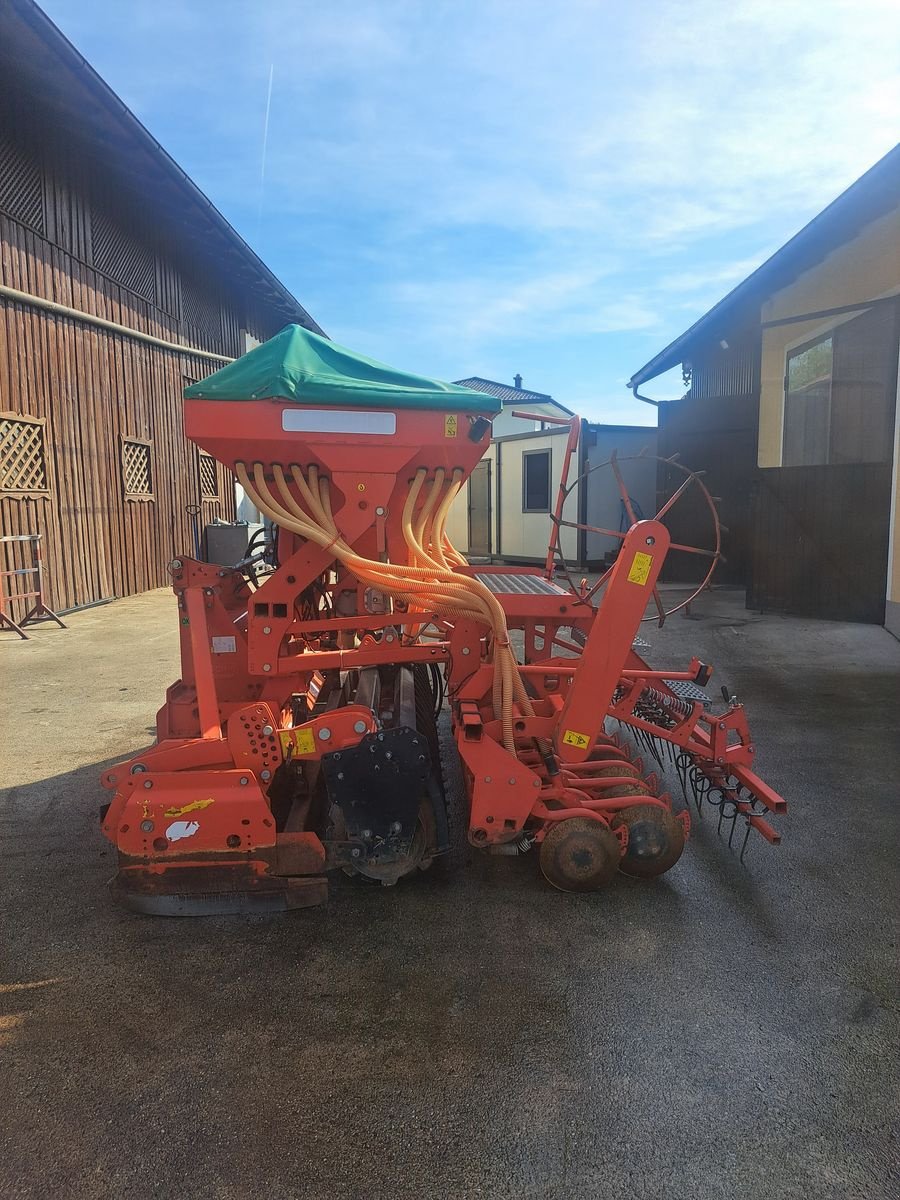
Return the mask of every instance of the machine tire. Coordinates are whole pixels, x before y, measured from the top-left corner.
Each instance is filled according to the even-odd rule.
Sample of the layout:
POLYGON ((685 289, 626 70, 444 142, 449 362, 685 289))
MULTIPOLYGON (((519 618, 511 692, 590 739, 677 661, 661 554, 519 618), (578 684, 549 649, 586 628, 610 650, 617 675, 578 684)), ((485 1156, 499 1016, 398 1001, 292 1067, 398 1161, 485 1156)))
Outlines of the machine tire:
POLYGON ((454 874, 467 866, 470 860, 470 847, 468 836, 470 811, 469 798, 461 762, 452 729, 450 714, 445 710, 440 715, 437 722, 437 729, 440 764, 440 778, 443 795, 448 832, 448 850, 434 859, 434 869, 446 875, 454 874))

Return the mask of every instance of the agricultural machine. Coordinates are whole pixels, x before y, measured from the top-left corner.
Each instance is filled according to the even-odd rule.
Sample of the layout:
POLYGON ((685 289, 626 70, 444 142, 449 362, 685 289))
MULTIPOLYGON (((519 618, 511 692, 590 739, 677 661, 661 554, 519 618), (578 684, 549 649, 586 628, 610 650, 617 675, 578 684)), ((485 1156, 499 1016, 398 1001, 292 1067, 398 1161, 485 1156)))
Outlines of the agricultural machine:
MULTIPOLYGON (((488 395, 390 370, 294 325, 184 392, 187 437, 229 467, 268 523, 243 562, 227 568, 185 557, 170 563, 180 622, 182 673, 158 714, 156 745, 102 775, 111 796, 101 827, 119 851, 113 893, 135 910, 173 915, 300 907, 326 899, 328 870, 339 869, 387 884, 430 866, 455 866, 473 848, 504 855, 536 850, 545 879, 562 890, 591 891, 608 884, 617 871, 648 878, 667 872, 682 854, 690 823, 637 753, 669 758, 685 786, 734 826, 778 842, 767 815, 786 804, 752 770, 754 751, 743 708, 731 697, 717 713, 703 689, 711 671, 695 657, 684 670, 653 670, 642 657, 639 631, 650 601, 665 615, 657 580, 668 552, 705 553, 713 569, 719 545, 705 551, 673 542, 665 519, 684 490, 703 486, 690 472, 653 520, 636 520, 615 459, 611 460, 630 519, 613 536, 619 551, 594 586, 574 581, 562 565, 560 532, 567 524, 563 501, 572 488, 565 473, 546 568, 469 565, 445 534, 449 509, 489 443, 497 402, 488 395)), ((567 473, 579 435, 573 422, 566 453, 567 473)))

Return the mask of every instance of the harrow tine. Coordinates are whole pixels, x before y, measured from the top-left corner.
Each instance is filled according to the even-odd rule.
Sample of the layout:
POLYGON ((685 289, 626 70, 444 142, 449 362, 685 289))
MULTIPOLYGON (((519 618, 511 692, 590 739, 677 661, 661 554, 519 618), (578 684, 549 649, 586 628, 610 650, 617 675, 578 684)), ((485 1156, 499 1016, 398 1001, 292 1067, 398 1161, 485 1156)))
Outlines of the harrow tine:
POLYGON ((731 849, 735 828, 737 818, 739 814, 737 808, 735 808, 734 814, 731 819, 731 828, 728 839, 728 848, 731 849))
POLYGON ((661 770, 663 767, 662 759, 658 744, 658 739, 654 734, 649 734, 648 736, 650 752, 656 762, 661 770))
POLYGON ((686 791, 687 779, 687 773, 689 762, 689 756, 682 751, 675 759, 675 766, 685 803, 687 804, 688 800, 686 791))
POLYGON ((695 767, 693 767, 690 776, 693 789, 698 816, 702 816, 702 809, 703 803, 709 796, 712 789, 711 784, 707 777, 695 767))
POLYGON ((739 857, 739 863, 743 864, 746 850, 751 830, 751 826, 749 821, 747 821, 745 833, 739 857))

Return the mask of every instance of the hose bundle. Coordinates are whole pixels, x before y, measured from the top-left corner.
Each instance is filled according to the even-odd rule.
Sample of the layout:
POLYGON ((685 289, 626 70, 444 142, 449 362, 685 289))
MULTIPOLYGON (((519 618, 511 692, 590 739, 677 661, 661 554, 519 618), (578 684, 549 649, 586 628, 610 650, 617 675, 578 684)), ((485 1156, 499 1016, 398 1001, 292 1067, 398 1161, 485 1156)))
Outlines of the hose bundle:
POLYGON ((463 471, 455 470, 448 481, 444 469, 439 467, 417 516, 414 510, 429 472, 421 467, 410 485, 402 516, 402 527, 409 560, 403 565, 360 557, 342 536, 333 517, 328 478, 320 477, 316 465, 311 465, 306 476, 298 465, 290 465, 291 479, 301 500, 297 499, 281 464, 271 466, 277 495, 269 488, 262 463, 252 465, 252 479, 244 462, 235 463, 236 474, 249 499, 278 525, 326 549, 360 580, 419 610, 434 612, 443 617, 469 619, 490 629, 493 675, 493 708, 501 721, 503 745, 514 754, 513 705, 517 702, 525 715, 533 716, 533 707, 522 682, 510 643, 505 614, 497 599, 481 581, 455 572, 454 567, 465 564, 465 559, 455 550, 446 534, 446 523, 451 505, 462 487, 463 471))

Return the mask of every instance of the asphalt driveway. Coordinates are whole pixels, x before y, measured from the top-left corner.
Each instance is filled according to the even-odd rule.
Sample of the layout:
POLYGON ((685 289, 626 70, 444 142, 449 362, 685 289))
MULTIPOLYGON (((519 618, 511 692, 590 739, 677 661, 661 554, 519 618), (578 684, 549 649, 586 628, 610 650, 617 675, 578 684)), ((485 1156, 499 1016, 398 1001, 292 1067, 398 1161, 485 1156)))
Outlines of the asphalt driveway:
POLYGON ((603 895, 567 897, 541 883, 536 857, 477 858, 470 872, 449 883, 423 876, 390 889, 336 879, 328 906, 276 917, 175 920, 141 917, 115 907, 105 889, 114 857, 96 825, 100 768, 146 743, 165 687, 176 675, 177 631, 172 596, 155 592, 72 617, 68 631, 42 627, 27 644, 1 634, 3 795, 0 804, 0 1098, 0 1196, 14 1197, 292 1197, 328 1200, 630 1197, 891 1200, 898 1194, 897 810, 900 797, 900 645, 881 629, 748 614, 738 593, 722 591, 649 636, 654 664, 680 665, 696 651, 747 704, 762 774, 790 799, 780 849, 755 840, 742 867, 720 842, 711 821, 697 824, 681 864, 657 883, 621 880, 603 895))

